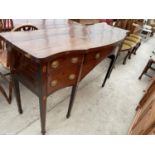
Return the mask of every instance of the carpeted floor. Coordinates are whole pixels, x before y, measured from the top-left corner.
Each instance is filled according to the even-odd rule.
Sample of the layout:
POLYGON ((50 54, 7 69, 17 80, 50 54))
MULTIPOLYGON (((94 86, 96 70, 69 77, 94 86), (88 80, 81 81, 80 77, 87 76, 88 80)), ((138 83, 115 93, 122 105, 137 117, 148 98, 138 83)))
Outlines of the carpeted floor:
MULTIPOLYGON (((48 98, 47 109, 47 134, 127 134, 130 125, 134 117, 135 113, 135 109, 139 101, 143 94, 143 90, 147 88, 150 80, 148 77, 144 76, 140 82, 138 79, 138 77, 142 71, 154 49, 155 49, 155 36, 143 43, 137 52, 136 56, 133 55, 131 60, 128 60, 126 65, 122 65, 122 61, 124 56, 123 52, 117 61, 115 68, 112 73, 111 78, 107 82, 105 87, 101 88, 102 81, 105 75, 109 61, 108 59, 105 60, 94 69, 81 83, 78 90, 75 102, 70 119, 66 119, 65 115, 66 116, 71 88, 66 88, 56 92, 48 98)), ((22 85, 20 85, 21 90, 22 102, 24 113, 21 115, 19 115, 17 109, 15 99, 14 97, 11 105, 8 104, 0 93, 0 134, 40 134, 40 128, 39 109, 38 98, 28 90, 22 85)))

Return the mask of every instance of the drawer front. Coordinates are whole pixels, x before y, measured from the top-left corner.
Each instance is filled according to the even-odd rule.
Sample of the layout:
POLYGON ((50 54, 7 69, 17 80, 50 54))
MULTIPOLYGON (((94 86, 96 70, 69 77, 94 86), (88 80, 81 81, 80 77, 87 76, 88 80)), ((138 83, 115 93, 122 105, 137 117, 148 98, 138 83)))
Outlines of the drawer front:
POLYGON ((90 52, 86 53, 83 67, 81 79, 85 77, 92 69, 104 59, 112 53, 115 48, 116 47, 110 46, 97 50, 89 51, 90 52))
POLYGON ((77 55, 73 55, 69 56, 69 55, 65 57, 66 56, 58 58, 57 58, 53 60, 48 63, 48 72, 49 74, 62 69, 66 69, 66 70, 70 67, 75 67, 75 68, 81 64, 82 59, 82 55, 81 55, 75 54, 77 55))
POLYGON ((69 86, 75 85, 77 82, 81 65, 83 60, 84 55, 80 54, 81 55, 78 54, 74 55, 69 55, 66 57, 61 57, 51 61, 48 65, 48 76, 47 89, 48 95, 53 92, 61 88, 63 88, 69 86))

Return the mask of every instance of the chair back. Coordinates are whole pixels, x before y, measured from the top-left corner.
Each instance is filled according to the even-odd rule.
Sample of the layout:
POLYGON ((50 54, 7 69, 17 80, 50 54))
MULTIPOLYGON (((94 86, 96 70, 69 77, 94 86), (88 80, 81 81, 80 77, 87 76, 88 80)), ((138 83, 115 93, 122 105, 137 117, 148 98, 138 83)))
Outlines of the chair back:
MULTIPOLYGON (((7 51, 6 50, 6 45, 4 41, 1 41, 2 48, 0 48, 0 65, 1 63, 4 67, 8 68, 9 67, 9 63, 10 57, 7 51)), ((29 31, 38 30, 38 28, 36 26, 32 25, 23 25, 16 28, 12 29, 9 29, 15 32, 18 31, 29 31)), ((8 30, 8 26, 7 29, 4 30, 8 30)))
POLYGON ((136 21, 138 20, 132 19, 119 19, 117 20, 116 21, 116 22, 114 26, 117 27, 127 30, 129 30, 130 33, 133 33, 135 28, 133 24, 138 22, 136 21))
POLYGON ((38 28, 36 26, 32 25, 24 25, 20 26, 16 28, 13 29, 13 31, 29 31, 38 30, 38 28))
POLYGON ((14 27, 13 20, 11 19, 0 19, 0 32, 4 32, 11 31, 14 27))

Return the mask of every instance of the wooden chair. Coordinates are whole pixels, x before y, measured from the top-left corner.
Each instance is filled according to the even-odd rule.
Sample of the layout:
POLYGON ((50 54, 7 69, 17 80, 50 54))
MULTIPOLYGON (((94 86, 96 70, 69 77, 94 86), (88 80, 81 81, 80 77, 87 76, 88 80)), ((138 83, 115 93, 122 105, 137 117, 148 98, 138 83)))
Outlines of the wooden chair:
POLYGON ((124 29, 125 29, 129 31, 128 35, 125 39, 124 44, 124 46, 122 46, 122 50, 119 52, 127 52, 127 54, 124 59, 123 64, 126 64, 127 57, 128 58, 130 59, 132 54, 136 55, 136 52, 139 47, 140 47, 141 43, 141 39, 142 39, 139 34, 136 34, 135 31, 135 26, 134 24, 139 22, 138 20, 130 19, 124 19, 116 21, 115 25, 114 26, 124 29))
MULTIPOLYGON (((11 103, 12 97, 12 83, 11 79, 9 80, 5 77, 9 75, 10 75, 9 60, 9 55, 8 55, 5 42, 2 42, 1 50, 0 55, 0 63, 3 67, 9 71, 7 74, 2 74, 4 73, 0 72, 0 76, 9 83, 9 92, 8 96, 5 90, 2 86, 0 83, 0 91, 6 99, 9 102, 7 103, 11 103)), ((24 25, 20 26, 16 28, 13 29, 13 26, 12 29, 10 27, 9 30, 15 31, 13 32, 20 31, 28 31, 37 30, 39 29, 35 26, 31 25, 24 25)), ((8 27, 5 27, 5 29, 4 28, 3 29, 3 32, 9 31, 8 30, 8 27), (5 31, 4 30, 7 30, 5 31)))
MULTIPOLYGON (((4 74, 0 72, 0 76, 1 78, 9 83, 9 91, 8 96, 3 86, 2 85, 1 81, 0 84, 0 91, 7 101, 9 103, 11 103, 12 97, 12 85, 11 81, 7 78, 5 77, 9 74, 5 73, 7 74, 4 74)), ((12 30, 14 26, 13 24, 13 20, 11 19, 0 19, 0 32, 7 32, 12 30)), ((6 67, 8 66, 8 62, 6 58, 7 56, 6 52, 4 51, 5 47, 4 46, 4 42, 0 40, 0 63, 1 65, 6 67)))
POLYGON ((38 28, 36 26, 28 24, 29 25, 22 25, 13 29, 12 31, 16 32, 19 31, 29 31, 38 30, 38 28))
POLYGON ((155 56, 152 56, 149 60, 145 67, 143 71, 139 77, 139 80, 141 80, 141 79, 144 74, 149 77, 152 78, 148 73, 147 75, 148 70, 150 69, 154 71, 155 71, 155 68, 151 67, 155 64, 155 56))

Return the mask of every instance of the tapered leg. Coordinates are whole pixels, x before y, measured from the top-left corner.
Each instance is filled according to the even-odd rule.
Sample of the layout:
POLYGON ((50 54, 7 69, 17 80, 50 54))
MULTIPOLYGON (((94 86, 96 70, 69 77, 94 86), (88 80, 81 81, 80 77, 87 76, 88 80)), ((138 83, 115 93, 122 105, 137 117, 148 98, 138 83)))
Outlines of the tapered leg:
POLYGON ((152 64, 152 60, 149 60, 143 71, 139 77, 139 79, 140 81, 144 73, 145 74, 146 73, 149 68, 150 68, 152 64))
POLYGON ((12 81, 10 81, 9 84, 9 102, 11 105, 12 97, 12 81))
POLYGON ((126 63, 126 61, 129 56, 131 52, 130 50, 129 50, 123 61, 124 66, 126 63))
POLYGON ((109 78, 115 63, 115 56, 112 56, 110 57, 111 61, 109 67, 104 80, 102 86, 103 88, 105 84, 108 78, 109 78))
POLYGON ((21 101, 20 93, 19 84, 18 80, 14 77, 14 74, 12 77, 12 80, 14 88, 15 95, 17 103, 19 113, 22 114, 23 112, 22 108, 21 101))
POLYGON ((39 97, 40 108, 40 112, 41 124, 41 133, 44 135, 46 132, 46 105, 47 99, 41 96, 42 97, 39 97))
POLYGON ((76 85, 72 87, 72 89, 70 101, 67 114, 66 117, 67 118, 71 117, 70 116, 73 105, 76 94, 77 88, 79 86, 76 85))

